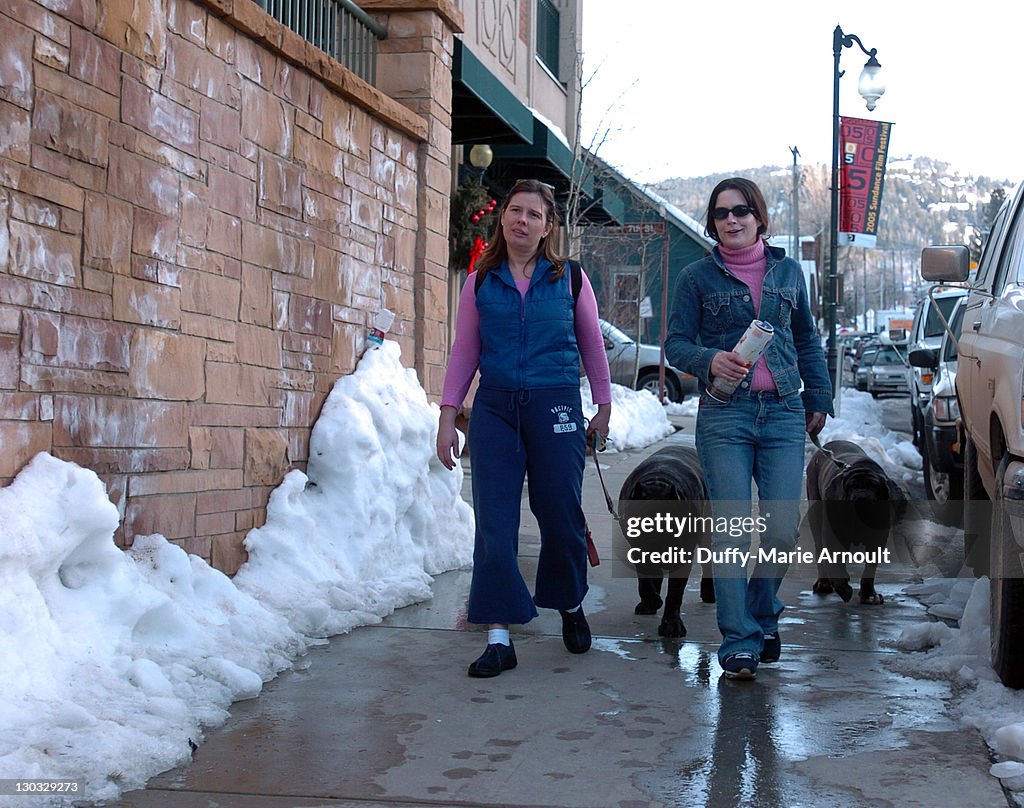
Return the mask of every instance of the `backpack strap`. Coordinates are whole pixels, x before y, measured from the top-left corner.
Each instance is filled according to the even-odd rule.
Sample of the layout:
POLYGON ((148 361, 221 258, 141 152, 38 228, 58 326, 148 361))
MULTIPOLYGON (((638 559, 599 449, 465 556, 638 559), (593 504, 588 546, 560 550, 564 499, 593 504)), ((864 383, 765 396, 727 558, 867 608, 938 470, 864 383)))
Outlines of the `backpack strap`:
MULTIPOLYGON (((582 286, 582 268, 579 262, 570 259, 566 262, 570 271, 570 281, 571 291, 574 302, 574 307, 578 300, 582 286)), ((474 283, 474 292, 478 294, 484 279, 486 276, 486 272, 476 271, 474 283)))
POLYGON ((570 271, 570 277, 571 291, 574 302, 574 307, 578 300, 582 285, 582 268, 579 262, 570 259, 567 261, 570 271))

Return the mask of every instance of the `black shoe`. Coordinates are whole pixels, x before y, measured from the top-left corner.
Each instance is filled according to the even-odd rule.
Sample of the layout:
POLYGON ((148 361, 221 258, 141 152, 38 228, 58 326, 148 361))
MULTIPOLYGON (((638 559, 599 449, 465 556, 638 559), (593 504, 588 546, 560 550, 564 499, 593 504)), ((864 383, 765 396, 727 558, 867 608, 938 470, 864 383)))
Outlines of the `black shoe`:
POLYGON ((734 679, 751 680, 756 678, 756 674, 758 661, 754 654, 747 652, 738 652, 728 656, 721 662, 725 678, 734 679))
POLYGON ((759 658, 761 663, 773 663, 779 660, 781 653, 781 640, 778 631, 763 635, 763 646, 759 658))
POLYGON ((559 611, 562 618, 562 634, 565 647, 572 653, 580 654, 586 652, 590 649, 592 641, 592 635, 581 605, 575 612, 559 611))
POLYGON ((468 667, 468 676, 478 678, 488 678, 498 676, 502 671, 512 669, 518 665, 514 647, 511 643, 507 646, 502 644, 488 644, 486 650, 468 667))

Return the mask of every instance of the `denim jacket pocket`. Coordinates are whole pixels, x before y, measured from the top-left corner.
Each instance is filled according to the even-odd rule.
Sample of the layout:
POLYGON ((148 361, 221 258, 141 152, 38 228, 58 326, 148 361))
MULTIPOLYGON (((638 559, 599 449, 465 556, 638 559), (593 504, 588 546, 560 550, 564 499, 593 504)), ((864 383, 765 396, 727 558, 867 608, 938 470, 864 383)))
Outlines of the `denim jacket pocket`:
POLYGON ((799 291, 795 288, 787 287, 778 289, 779 299, 779 324, 784 328, 789 329, 792 318, 792 314, 798 307, 799 291))
POLYGON ((749 322, 736 296, 728 293, 712 293, 704 296, 702 303, 704 326, 711 335, 722 335, 734 332, 739 326, 741 333, 749 322))

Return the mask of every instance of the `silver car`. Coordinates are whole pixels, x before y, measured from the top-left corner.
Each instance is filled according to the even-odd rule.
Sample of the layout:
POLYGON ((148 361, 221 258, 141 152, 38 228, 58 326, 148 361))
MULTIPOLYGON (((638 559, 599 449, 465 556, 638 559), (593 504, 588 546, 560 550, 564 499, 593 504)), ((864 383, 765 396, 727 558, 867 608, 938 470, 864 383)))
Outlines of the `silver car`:
POLYGON ((875 355, 866 373, 866 390, 875 398, 882 394, 891 393, 909 393, 909 388, 906 370, 907 365, 905 353, 896 346, 892 345, 881 345, 875 355))
MULTIPOLYGON (((608 359, 612 383, 633 389, 647 389, 657 397, 659 393, 659 370, 660 346, 638 343, 612 324, 604 320, 599 320, 608 359)), ((665 370, 666 398, 674 402, 682 402, 687 395, 695 394, 699 388, 697 378, 676 369, 666 363, 665 370)))

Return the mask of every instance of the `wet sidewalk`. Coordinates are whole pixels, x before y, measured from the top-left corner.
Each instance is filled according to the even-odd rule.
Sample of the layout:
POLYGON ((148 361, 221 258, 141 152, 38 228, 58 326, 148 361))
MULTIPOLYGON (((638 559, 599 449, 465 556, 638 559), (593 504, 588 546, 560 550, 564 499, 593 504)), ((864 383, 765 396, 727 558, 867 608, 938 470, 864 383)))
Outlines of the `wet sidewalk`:
MULTIPOLYGON (((700 603, 695 572, 683 603, 687 638, 668 641, 657 636, 658 616, 635 617, 636 581, 611 576, 611 521, 592 462, 588 461, 583 501, 604 564, 591 570, 591 591, 585 603, 596 640, 587 655, 570 655, 562 645, 559 616, 554 611, 512 631, 520 666, 494 679, 470 679, 465 668, 482 650, 486 634, 463 623, 470 572, 455 571, 438 577, 432 601, 402 609, 383 623, 334 638, 266 686, 258 698, 233 705, 229 721, 208 733, 190 765, 153 777, 146 790, 128 793, 109 805, 127 808, 406 808, 410 806, 489 806, 601 808, 728 806, 1002 806, 1007 804, 979 733, 961 727, 944 712, 951 697, 949 684, 900 676, 888 663, 901 652, 887 645, 904 627, 926 619, 922 605, 900 593, 905 583, 879 583, 887 604, 871 608, 813 596, 808 579, 792 575, 783 585, 782 659, 749 683, 724 680, 716 656, 718 636, 713 606, 700 603)), ((630 469, 665 442, 637 452, 601 455, 604 478, 614 498, 630 469)), ((520 559, 530 582, 538 550, 537 529, 524 499, 520 559)), ((666 441, 692 442, 692 419, 676 419, 684 428, 666 441)))

